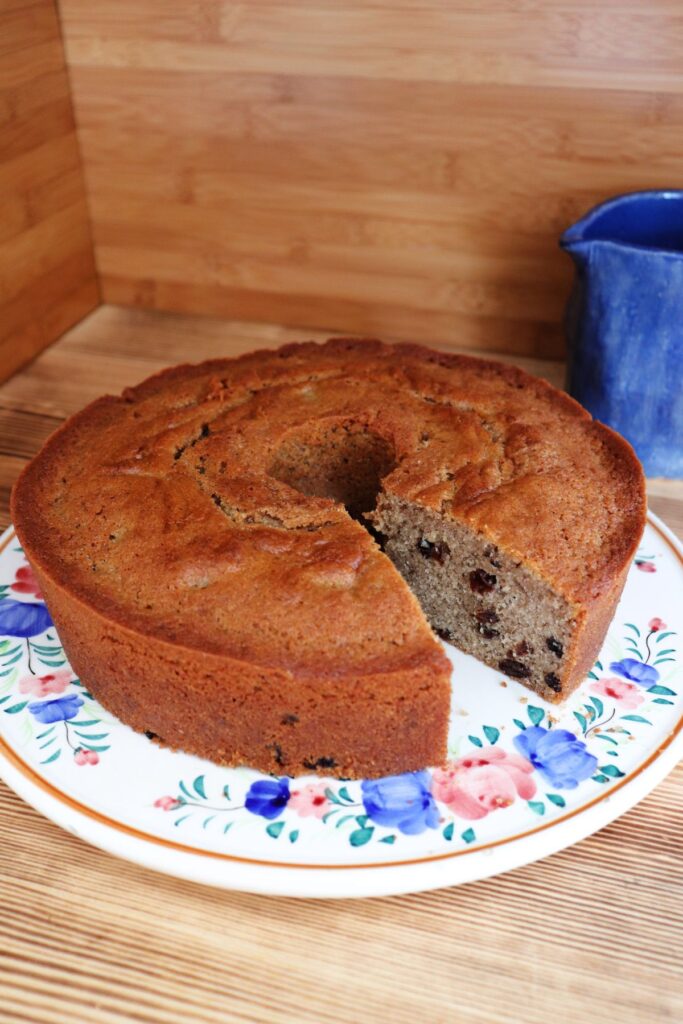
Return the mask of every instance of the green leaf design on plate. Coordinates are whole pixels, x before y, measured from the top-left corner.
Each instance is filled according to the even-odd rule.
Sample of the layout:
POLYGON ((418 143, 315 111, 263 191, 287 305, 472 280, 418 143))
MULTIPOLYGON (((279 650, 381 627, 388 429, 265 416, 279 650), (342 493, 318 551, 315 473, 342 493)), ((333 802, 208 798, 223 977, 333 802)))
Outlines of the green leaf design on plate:
POLYGON ((0 673, 0 678, 2 678, 2 683, 0 683, 0 688, 1 692, 9 692, 13 687, 18 675, 18 667, 14 667, 0 673))
POLYGON ((347 822, 354 819, 354 814, 348 814, 346 815, 342 815, 335 823, 335 829, 340 827, 347 822))
POLYGON ((357 847, 364 845, 369 841, 374 833, 374 827, 363 827, 365 828, 360 828, 349 834, 349 841, 352 846, 357 847))
POLYGON ((615 764, 608 764, 607 765, 599 766, 599 771, 604 775, 614 778, 620 778, 625 776, 625 773, 619 769, 615 764))
POLYGON ((192 813, 189 813, 179 818, 174 821, 174 826, 178 827, 181 824, 186 820, 191 817, 192 817, 192 813))
POLYGON ((588 699, 590 699, 594 706, 598 716, 602 715, 604 711, 604 706, 602 701, 598 697, 592 696, 588 699))
POLYGON ((295 843, 299 836, 299 830, 296 829, 291 831, 288 835, 289 840, 291 843, 295 843))
POLYGON ((29 701, 23 701, 4 709, 5 714, 16 714, 22 711, 27 705, 29 701))
POLYGON ((527 728, 526 727, 525 723, 518 719, 513 719, 513 723, 521 730, 523 731, 527 728))
POLYGON ((657 651, 657 659, 661 658, 667 655, 675 654, 677 650, 672 648, 668 649, 657 651))
POLYGON ((566 803, 565 799, 561 796, 557 794, 553 793, 546 793, 546 797, 550 802, 559 807, 565 807, 566 803))
POLYGON ((528 807, 536 814, 541 816, 545 814, 545 804, 541 801, 533 801, 529 800, 531 801, 527 801, 528 807))
POLYGON ((473 735, 469 735, 468 738, 474 746, 480 748, 483 746, 482 741, 478 737, 473 735))
POLYGON ((578 721, 583 733, 585 734, 587 729, 587 722, 585 716, 576 711, 573 711, 574 716, 578 721))
POLYGON ((664 631, 666 632, 659 633, 656 637, 655 642, 659 645, 664 639, 675 635, 675 631, 664 631))
POLYGON ((226 801, 230 801, 230 793, 229 786, 225 785, 222 790, 222 794, 226 801))
POLYGON ((100 752, 104 752, 110 749, 110 745, 91 745, 93 744, 83 742, 81 745, 84 748, 98 753, 100 752))
POLYGON ((60 757, 61 753, 61 749, 58 749, 46 759, 40 762, 42 766, 51 763, 55 761, 60 757))
POLYGON ((545 716, 545 713, 543 709, 537 706, 529 705, 527 708, 527 713, 530 720, 534 726, 538 726, 545 716))
POLYGON ((194 799, 193 795, 186 787, 182 779, 179 783, 179 788, 186 798, 190 800, 194 799))
POLYGON ((396 837, 394 834, 381 838, 379 842, 391 845, 395 843, 396 837))
POLYGON ((202 799, 206 800, 205 783, 205 775, 200 775, 195 778, 193 782, 193 788, 196 794, 202 799))
POLYGON ((494 745, 500 737, 500 732, 497 728, 485 725, 483 727, 483 731, 486 737, 490 744, 494 745))
POLYGON ((614 738, 603 733, 594 733, 594 739, 609 743, 616 746, 618 745, 617 741, 614 738))
POLYGON ((268 835, 273 839, 277 839, 283 830, 285 826, 285 821, 280 821, 278 822, 274 822, 268 825, 265 830, 268 835))
POLYGON ((636 635, 640 638, 641 634, 640 631, 637 626, 631 623, 627 623, 626 622, 625 627, 634 631, 636 635))
POLYGON ((601 783, 606 783, 609 781, 608 777, 602 774, 597 774, 592 776, 592 780, 601 783))
POLYGON ((4 661, 4 667, 6 668, 14 664, 21 659, 23 655, 23 651, 20 650, 19 652, 8 660, 4 661))
POLYGON ((443 836, 447 841, 451 841, 453 837, 454 831, 454 823, 450 822, 444 827, 443 832, 443 836))
POLYGON ((652 723, 647 719, 639 715, 632 715, 622 715, 621 720, 636 722, 651 725, 652 723))
POLYGON ((324 794, 329 801, 334 804, 342 805, 342 801, 338 798, 334 791, 329 787, 324 790, 324 794))
MULTIPOLYGON (((102 725, 109 721, 113 723, 117 721, 100 707, 97 707, 93 704, 89 704, 88 700, 84 700, 84 704, 81 713, 88 714, 93 718, 99 719, 97 724, 102 725)), ((80 696, 92 700, 92 695, 87 690, 83 690, 80 696)))
POLYGON ((339 789, 338 794, 339 798, 349 803, 353 803, 352 797, 350 795, 345 785, 339 789))
POLYGON ((465 843, 470 844, 475 841, 476 837, 474 830, 471 827, 461 833, 461 838, 465 843))
POLYGON ((233 821, 229 821, 224 825, 223 829, 223 833, 226 834, 232 826, 234 823, 233 821))
POLYGON ((31 740, 33 739, 33 729, 32 724, 33 720, 31 715, 23 715, 19 720, 20 724, 18 732, 20 738, 20 742, 25 745, 31 740))
POLYGON ((589 671, 587 675, 590 679, 596 680, 599 678, 598 677, 593 671, 589 671))
POLYGON ((676 658, 666 657, 658 657, 653 664, 657 665, 662 663, 671 662, 675 662, 676 658))
POLYGON ((673 690, 665 686, 659 685, 655 685, 651 687, 646 691, 650 694, 655 694, 663 696, 676 696, 676 691, 673 690))
POLYGON ((202 829, 206 829, 207 825, 215 818, 215 815, 211 815, 205 819, 204 820, 202 824, 202 829))
POLYGON ((663 698, 655 698, 653 702, 655 704, 673 705, 674 702, 663 698))

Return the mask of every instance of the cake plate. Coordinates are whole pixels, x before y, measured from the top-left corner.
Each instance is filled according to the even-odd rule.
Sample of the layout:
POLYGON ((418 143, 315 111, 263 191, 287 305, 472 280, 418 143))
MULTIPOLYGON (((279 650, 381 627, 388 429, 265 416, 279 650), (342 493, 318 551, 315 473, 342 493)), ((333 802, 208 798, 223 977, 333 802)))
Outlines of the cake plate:
POLYGON ((600 656, 580 688, 561 708, 548 704, 518 683, 447 646, 454 670, 448 766, 366 782, 266 776, 247 768, 231 769, 163 748, 114 719, 74 676, 15 534, 9 529, 0 540, 0 775, 27 802, 73 834, 113 854, 172 875, 224 888, 298 897, 382 896, 461 884, 513 869, 569 846, 610 823, 649 793, 683 755, 683 677, 679 639, 683 627, 683 547, 652 513, 600 656))

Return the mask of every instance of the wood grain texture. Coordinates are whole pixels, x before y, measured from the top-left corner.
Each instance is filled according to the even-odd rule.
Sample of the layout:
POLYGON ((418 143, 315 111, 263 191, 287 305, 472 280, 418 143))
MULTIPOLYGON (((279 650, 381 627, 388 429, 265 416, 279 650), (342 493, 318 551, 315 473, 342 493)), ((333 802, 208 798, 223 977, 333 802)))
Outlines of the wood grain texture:
MULTIPOLYGON (((679 766, 642 804, 597 835, 542 862, 484 882, 429 894, 353 902, 302 902, 222 892, 155 874, 100 852, 46 821, 0 783, 0 1023, 5 1024, 191 1024, 348 1024, 355 1021, 439 1024, 582 1024, 602 1016, 628 1024, 677 1024, 683 1017, 683 844, 683 766, 679 766)), ((8 524, 8 491, 21 467, 63 417, 103 392, 118 390, 170 362, 232 354, 301 337, 301 332, 272 325, 254 325, 101 307, 0 389, 0 526, 8 524)), ((683 483, 652 481, 651 504, 683 536, 683 483)), ((515 358, 525 367, 559 383, 562 365, 515 358)))
POLYGON ((556 357, 563 351, 559 325, 571 278, 570 261, 556 248, 559 233, 595 201, 618 192, 677 184, 683 152, 683 31, 677 0, 613 0, 599 5, 587 0, 396 0, 255 0, 59 0, 94 225, 97 261, 107 302, 433 341, 483 349, 556 357))
POLYGON ((58 20, 53 0, 8 0, 0 5, 0 378, 2 381, 90 311, 99 302, 84 186, 58 20))

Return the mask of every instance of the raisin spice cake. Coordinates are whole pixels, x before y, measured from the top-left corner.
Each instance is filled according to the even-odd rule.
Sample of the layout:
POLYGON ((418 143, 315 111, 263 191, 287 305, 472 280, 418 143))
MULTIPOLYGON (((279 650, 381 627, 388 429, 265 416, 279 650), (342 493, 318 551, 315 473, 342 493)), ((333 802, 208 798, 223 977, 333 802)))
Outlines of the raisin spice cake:
POLYGON ((67 421, 26 468, 13 490, 12 517, 75 672, 103 704, 132 727, 152 734, 168 745, 226 764, 247 764, 267 772, 376 776, 421 768, 445 759, 450 701, 450 664, 434 632, 551 701, 561 701, 579 684, 598 653, 645 523, 644 476, 630 446, 563 393, 511 366, 411 346, 336 339, 169 369, 116 397, 103 397, 67 421))

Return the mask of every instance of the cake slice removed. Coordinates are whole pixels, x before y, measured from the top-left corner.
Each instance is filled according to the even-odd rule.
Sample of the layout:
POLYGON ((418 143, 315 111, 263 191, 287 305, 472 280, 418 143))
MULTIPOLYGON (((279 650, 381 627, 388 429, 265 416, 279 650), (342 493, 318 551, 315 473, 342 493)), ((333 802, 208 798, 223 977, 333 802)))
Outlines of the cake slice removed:
POLYGON ((12 517, 74 670, 92 693, 124 722, 168 745, 225 764, 250 766, 270 773, 374 777, 419 769, 445 761, 450 705, 450 662, 428 623, 457 646, 552 701, 562 701, 580 683, 599 651, 643 530, 645 515, 644 475, 630 446, 560 391, 512 367, 415 346, 337 339, 168 369, 120 395, 101 398, 66 422, 23 471, 12 493, 12 517))

